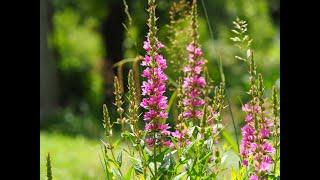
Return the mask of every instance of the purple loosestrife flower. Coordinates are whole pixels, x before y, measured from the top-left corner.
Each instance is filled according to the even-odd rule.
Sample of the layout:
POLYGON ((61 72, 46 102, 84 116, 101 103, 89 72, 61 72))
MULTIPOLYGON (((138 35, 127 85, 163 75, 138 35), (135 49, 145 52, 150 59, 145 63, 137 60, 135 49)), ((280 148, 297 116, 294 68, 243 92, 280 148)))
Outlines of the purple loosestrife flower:
POLYGON ((241 163, 245 166, 249 166, 249 160, 251 156, 253 160, 254 169, 256 174, 252 175, 249 179, 259 179, 260 175, 265 173, 269 171, 272 163, 272 159, 271 156, 274 150, 272 146, 268 141, 270 134, 270 120, 260 115, 263 114, 262 109, 259 105, 255 105, 245 104, 242 108, 243 111, 247 113, 245 120, 246 123, 244 127, 241 128, 242 140, 240 146, 240 153, 243 158, 243 162, 241 163))
POLYGON ((182 130, 176 130, 173 132, 171 132, 171 136, 175 138, 176 140, 177 138, 178 146, 181 147, 182 147, 191 143, 190 142, 187 132, 188 134, 188 130, 189 129, 185 128, 182 130))
MULTIPOLYGON (((147 54, 141 64, 141 65, 147 67, 143 70, 142 77, 146 78, 146 81, 143 81, 141 88, 142 88, 142 95, 145 96, 140 104, 143 108, 147 110, 144 114, 143 118, 146 122, 145 129, 148 133, 157 133, 161 135, 161 137, 165 137, 170 135, 170 133, 168 124, 161 124, 162 120, 167 119, 168 115, 166 111, 168 105, 167 102, 167 98, 164 94, 166 90, 166 84, 165 84, 168 79, 164 71, 167 67, 166 60, 160 53, 159 55, 159 50, 165 46, 161 43, 156 41, 156 44, 152 44, 148 38, 144 43, 143 47, 146 51, 147 54)), ((153 137, 149 137, 145 139, 149 147, 151 147, 158 141, 153 137)), ((161 144, 168 147, 172 147, 171 141, 163 140, 166 138, 159 138, 161 144)))
POLYGON ((203 98, 204 94, 203 93, 203 89, 206 85, 206 83, 205 79, 201 74, 205 62, 202 58, 201 60, 202 52, 201 50, 196 43, 190 43, 186 48, 189 53, 189 60, 187 64, 183 69, 185 73, 185 75, 182 87, 184 88, 185 97, 183 100, 183 104, 185 108, 184 107, 183 117, 189 119, 199 119, 202 117, 202 113, 201 109, 205 102, 203 98))

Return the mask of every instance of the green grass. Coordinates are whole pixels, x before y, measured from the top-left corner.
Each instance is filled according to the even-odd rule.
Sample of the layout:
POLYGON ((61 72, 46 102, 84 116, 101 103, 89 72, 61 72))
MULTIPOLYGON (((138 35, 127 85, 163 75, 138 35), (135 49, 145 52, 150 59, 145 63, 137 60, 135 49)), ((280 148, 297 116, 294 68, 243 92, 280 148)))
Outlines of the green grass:
POLYGON ((40 180, 46 180, 46 156, 48 152, 50 152, 51 158, 53 178, 54 179, 72 180, 77 179, 82 180, 93 179, 97 180, 104 179, 103 170, 99 157, 99 153, 101 152, 99 139, 95 140, 89 140, 85 138, 80 136, 76 137, 71 137, 58 134, 49 133, 41 132, 40 135, 40 180))
MULTIPOLYGON (((104 179, 103 168, 99 158, 99 153, 101 153, 100 143, 100 139, 90 139, 80 136, 73 137, 55 133, 41 132, 40 135, 40 179, 42 180, 46 180, 46 156, 48 152, 50 152, 51 158, 51 162, 53 179, 61 180, 59 179, 68 180, 90 180, 88 179, 100 180, 104 179)), ((218 179, 223 179, 230 176, 230 167, 237 169, 239 158, 235 153, 235 152, 231 150, 222 155, 223 162, 221 167, 226 168, 220 175, 218 179)), ((129 159, 126 153, 123 153, 123 164, 121 168, 124 173, 129 169, 130 163, 129 159)), ((124 144, 120 144, 120 149, 124 147, 124 144)), ((119 151, 116 152, 116 156, 119 151)))

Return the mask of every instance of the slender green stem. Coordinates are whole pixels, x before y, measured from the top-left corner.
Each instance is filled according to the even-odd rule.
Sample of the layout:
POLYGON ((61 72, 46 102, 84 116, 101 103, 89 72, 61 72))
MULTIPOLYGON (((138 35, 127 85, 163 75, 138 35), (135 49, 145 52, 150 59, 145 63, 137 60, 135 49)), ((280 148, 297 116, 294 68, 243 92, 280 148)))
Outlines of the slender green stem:
MULTIPOLYGON (((143 151, 141 146, 139 144, 138 147, 138 151, 141 158, 143 158, 143 162, 147 162, 145 156, 143 155, 143 151)), ((153 178, 154 176, 155 178, 155 176, 150 167, 149 166, 148 164, 146 167, 148 168, 153 178)), ((144 172, 145 174, 144 175, 146 180, 146 174, 145 169, 144 167, 144 172)), ((143 166, 145 166, 145 165, 144 163, 143 166)))
POLYGON ((233 126, 235 132, 236 140, 238 151, 239 153, 240 151, 239 147, 238 134, 237 129, 236 127, 234 118, 230 102, 230 98, 227 92, 228 107, 228 108, 230 112, 231 117, 233 126))
POLYGON ((155 179, 157 179, 157 169, 156 154, 156 149, 157 151, 156 146, 156 133, 154 133, 155 145, 154 143, 153 153, 154 159, 153 157, 154 161, 154 167, 155 175, 155 179))
MULTIPOLYGON (((113 147, 111 145, 110 149, 112 157, 114 161, 115 163, 116 161, 116 159, 113 151, 113 147)), ((117 164, 117 166, 116 166, 121 176, 123 176, 123 174, 122 174, 120 166, 117 164)), ((110 140, 110 142, 111 142, 111 141, 110 140)))

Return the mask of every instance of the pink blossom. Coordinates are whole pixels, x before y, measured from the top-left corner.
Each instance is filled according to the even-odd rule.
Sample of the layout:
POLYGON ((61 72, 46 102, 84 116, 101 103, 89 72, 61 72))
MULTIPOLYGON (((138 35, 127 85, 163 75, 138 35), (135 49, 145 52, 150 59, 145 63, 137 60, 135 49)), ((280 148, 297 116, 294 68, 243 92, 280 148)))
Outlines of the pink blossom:
POLYGON ((174 144, 172 142, 168 140, 169 141, 166 141, 162 142, 163 145, 167 147, 172 148, 174 147, 174 144))
POLYGON ((145 121, 149 121, 157 117, 158 114, 159 113, 152 109, 150 110, 144 114, 144 119, 145 121))
POLYGON ((150 137, 145 139, 146 142, 149 147, 153 147, 155 143, 155 139, 150 137))
POLYGON ((197 66, 201 66, 205 64, 205 61, 202 59, 197 62, 197 66))
POLYGON ((191 54, 194 50, 194 46, 192 42, 191 44, 188 45, 186 49, 187 49, 187 52, 188 50, 191 54))
POLYGON ((242 163, 244 166, 248 166, 248 159, 247 161, 246 159, 242 161, 242 163))
POLYGON ((253 105, 253 111, 257 113, 261 112, 261 107, 259 105, 255 105, 254 107, 253 105))
POLYGON ((189 99, 183 99, 183 105, 186 106, 187 106, 191 104, 191 100, 189 99))
POLYGON ((204 86, 205 88, 206 82, 204 77, 198 77, 200 78, 196 78, 196 84, 199 84, 197 85, 203 88, 204 86))
POLYGON ((253 118, 252 114, 247 114, 245 118, 245 121, 248 122, 252 122, 253 118))
POLYGON ((168 117, 168 113, 164 111, 160 111, 159 116, 161 119, 167 119, 168 117))
POLYGON ((188 118, 192 117, 192 111, 191 110, 183 112, 183 117, 188 118))
POLYGON ((204 105, 205 101, 202 99, 196 99, 192 101, 192 106, 199 106, 204 105))
POLYGON ((258 146, 256 143, 251 143, 250 146, 252 152, 256 151, 256 150, 258 146))
POLYGON ((265 142, 262 146, 264 151, 268 153, 273 153, 274 150, 271 144, 267 142, 265 142))
POLYGON ((144 43, 143 47, 146 51, 150 51, 151 49, 150 41, 148 40, 146 41, 144 41, 144 43))
POLYGON ((160 68, 165 69, 167 68, 166 60, 164 59, 162 55, 157 55, 156 54, 155 59, 157 63, 160 68))
POLYGON ((272 159, 268 156, 264 156, 264 157, 260 165, 259 170, 260 171, 268 171, 270 168, 271 162, 272 164, 272 159))
POLYGON ((159 130, 161 134, 168 136, 172 133, 168 130, 170 127, 168 124, 159 124, 158 126, 158 130, 159 130))
POLYGON ((170 134, 174 137, 178 139, 182 139, 183 138, 183 134, 181 133, 179 133, 181 132, 177 130, 173 132, 170 134))
POLYGON ((147 123, 145 126, 145 130, 147 131, 151 131, 155 129, 155 128, 154 124, 151 123, 147 123))
POLYGON ((257 175, 255 174, 253 175, 251 175, 249 179, 250 180, 259 180, 257 175))
POLYGON ((146 98, 141 100, 143 101, 139 104, 144 108, 147 109, 149 105, 148 102, 148 100, 146 98))
POLYGON ((202 52, 200 48, 196 48, 194 53, 195 53, 196 56, 201 56, 202 54, 202 52))
POLYGON ((199 118, 201 118, 203 114, 203 112, 199 110, 195 110, 195 116, 199 118))
POLYGON ((144 58, 144 59, 141 64, 143 66, 148 66, 151 60, 150 56, 146 55, 144 58))
POLYGON ((270 134, 269 130, 265 128, 263 128, 260 130, 260 134, 261 138, 268 138, 270 134))
POLYGON ((195 66, 194 70, 196 74, 200 74, 202 70, 202 67, 200 66, 195 66))
POLYGON ((152 75, 150 73, 150 69, 148 66, 147 68, 143 70, 142 77, 144 77, 148 78, 152 75))
POLYGON ((242 107, 242 111, 246 112, 250 112, 251 110, 251 109, 250 105, 246 104, 245 103, 242 107))
POLYGON ((184 72, 190 72, 191 70, 191 68, 189 66, 185 66, 183 69, 184 72))
POLYGON ((164 47, 164 46, 161 42, 157 42, 157 48, 159 49, 164 47))
POLYGON ((201 94, 200 90, 196 89, 192 89, 194 90, 191 90, 190 94, 189 94, 191 98, 196 98, 200 96, 201 94))

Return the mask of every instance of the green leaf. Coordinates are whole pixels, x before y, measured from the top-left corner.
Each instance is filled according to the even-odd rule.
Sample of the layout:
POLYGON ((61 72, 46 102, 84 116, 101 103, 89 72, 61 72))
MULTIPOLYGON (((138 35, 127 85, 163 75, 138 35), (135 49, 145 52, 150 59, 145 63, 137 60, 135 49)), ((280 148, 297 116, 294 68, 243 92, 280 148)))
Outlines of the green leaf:
POLYGON ((122 179, 122 177, 120 171, 118 169, 112 168, 113 175, 114 173, 118 178, 122 179))
POLYGON ((119 61, 112 66, 115 67, 125 64, 129 62, 135 62, 137 58, 126 58, 124 59, 119 61))
POLYGON ((117 159, 118 160, 116 160, 119 166, 121 167, 122 163, 122 151, 118 154, 117 159))
POLYGON ((176 87, 178 87, 178 85, 171 77, 167 76, 170 84, 171 84, 176 87))
POLYGON ((238 148, 236 143, 232 138, 227 132, 223 130, 222 133, 223 136, 226 141, 231 147, 235 152, 238 152, 238 148))
POLYGON ((173 94, 172 94, 168 103, 167 113, 168 112, 169 113, 175 99, 177 95, 177 89, 176 89, 173 94))
POLYGON ((179 180, 183 179, 184 175, 185 176, 187 172, 185 172, 187 171, 183 172, 180 174, 174 177, 173 180, 179 180))
POLYGON ((175 151, 170 152, 165 155, 160 167, 161 170, 167 171, 170 167, 175 165, 175 162, 173 156, 177 151, 178 150, 173 150, 175 151))
POLYGON ((113 143, 113 147, 116 148, 118 146, 121 139, 118 139, 117 141, 113 143))
POLYGON ((134 165, 134 169, 137 175, 138 174, 142 174, 143 173, 143 169, 141 163, 138 163, 134 165))
POLYGON ((134 168, 132 165, 124 176, 123 179, 124 180, 131 180, 132 173, 134 168))
POLYGON ((157 162, 162 162, 163 158, 164 160, 165 154, 168 150, 169 149, 165 149, 165 150, 157 154, 156 159, 157 162))

